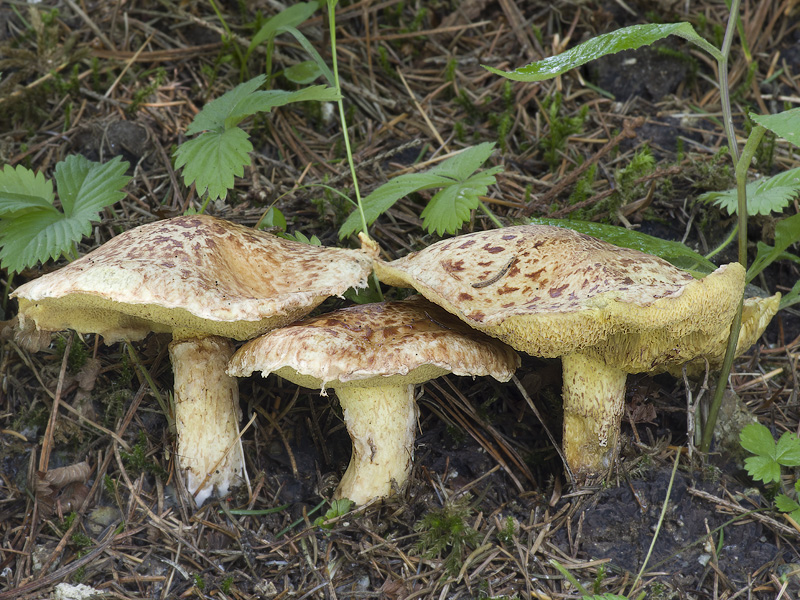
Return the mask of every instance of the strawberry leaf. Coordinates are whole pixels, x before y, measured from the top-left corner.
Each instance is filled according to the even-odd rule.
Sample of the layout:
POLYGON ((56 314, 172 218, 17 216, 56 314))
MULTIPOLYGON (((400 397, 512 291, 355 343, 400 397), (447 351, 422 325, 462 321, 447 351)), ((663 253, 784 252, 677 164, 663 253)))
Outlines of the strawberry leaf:
POLYGON ((800 439, 794 434, 790 432, 784 432, 781 436, 777 443, 775 454, 776 461, 781 465, 791 467, 800 466, 800 439))
POLYGON ((757 123, 796 146, 800 146, 800 108, 795 108, 772 115, 757 115, 750 112, 750 118, 757 123))
POLYGON ((0 215, 19 210, 28 209, 33 204, 52 205, 55 198, 52 182, 46 179, 42 173, 36 173, 20 165, 15 168, 7 164, 0 173, 0 215))
POLYGON ((131 178, 124 174, 129 165, 118 157, 105 164, 94 163, 80 155, 73 155, 56 165, 55 172, 56 185, 63 212, 55 207, 52 183, 42 177, 20 171, 19 166, 12 177, 4 177, 11 169, 5 168, 0 179, 0 263, 11 272, 17 272, 49 259, 56 259, 68 251, 83 237, 91 233, 91 223, 98 220, 100 211, 122 199, 126 195, 122 189, 131 178))
MULTIPOLYGON (((502 171, 502 167, 495 167, 477 174, 473 173, 490 157, 495 143, 483 143, 464 150, 425 172, 400 175, 382 185, 366 197, 362 203, 367 225, 372 223, 399 199, 412 193, 438 188, 445 188, 433 196, 421 214, 424 220, 424 225, 428 231, 448 232, 453 233, 469 218, 469 211, 478 206, 478 197, 488 192, 488 186, 495 183, 495 175, 502 171)), ((358 211, 354 211, 340 228, 339 235, 343 238, 357 231, 361 225, 358 211)))
POLYGON ((470 217, 470 212, 479 206, 479 196, 487 194, 489 186, 495 183, 495 175, 502 171, 502 167, 495 167, 485 171, 452 183, 434 195, 422 212, 423 225, 428 232, 436 231, 439 236, 446 232, 453 235, 470 217))
POLYGON ((227 195, 227 191, 234 187, 234 177, 243 175, 243 167, 250 164, 249 152, 253 149, 248 134, 238 127, 222 131, 208 131, 193 139, 182 143, 176 154, 176 168, 184 167, 183 171, 184 183, 188 186, 195 182, 197 194, 201 197, 207 190, 209 197, 213 200, 227 195))
MULTIPOLYGON (((767 215, 771 212, 782 212, 800 192, 800 167, 770 177, 751 182, 746 187, 748 215, 767 215)), ((724 209, 731 215, 736 214, 738 207, 738 198, 736 188, 720 192, 707 192, 699 196, 700 201, 711 202, 724 209)))

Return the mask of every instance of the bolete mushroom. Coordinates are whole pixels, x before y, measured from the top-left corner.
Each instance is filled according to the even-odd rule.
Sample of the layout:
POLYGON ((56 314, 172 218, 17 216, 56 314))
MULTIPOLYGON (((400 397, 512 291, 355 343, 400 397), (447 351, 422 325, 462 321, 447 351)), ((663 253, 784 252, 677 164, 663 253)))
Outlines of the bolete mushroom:
POLYGON ((245 340, 300 318, 331 295, 340 295, 351 286, 363 287, 371 270, 371 259, 361 251, 318 247, 291 241, 209 216, 193 214, 140 226, 117 236, 99 248, 63 268, 19 287, 11 296, 19 298, 20 329, 52 331, 67 329, 102 335, 106 343, 141 340, 150 332, 172 333, 170 352, 174 375, 175 417, 179 464, 185 474, 187 487, 200 505, 216 490, 222 495, 243 477, 244 462, 238 441, 239 406, 237 381, 224 373, 234 349, 230 339, 245 340))
MULTIPOLYGON (((523 225, 453 237, 389 263, 377 260, 374 269, 383 284, 412 288, 472 326, 502 340, 518 350, 539 357, 562 358, 564 415, 563 446, 567 463, 579 480, 586 481, 605 475, 616 456, 627 374, 665 370, 718 350, 719 340, 726 339, 744 284, 744 269, 737 263, 725 265, 699 281, 660 258, 637 251, 618 247, 569 229, 540 225, 523 225)), ((756 329, 761 332, 772 314, 762 317, 756 329)), ((765 314, 777 307, 777 299, 765 314)))
POLYGON ((467 326, 440 308, 418 296, 404 301, 359 305, 299 321, 245 343, 231 358, 228 374, 241 377, 260 371, 264 377, 274 373, 298 385, 325 390, 329 387, 336 391, 353 448, 350 463, 335 493, 336 498, 348 498, 360 505, 373 499, 388 496, 394 488, 404 485, 411 470, 417 413, 413 390, 415 385, 448 373, 476 376, 490 375, 501 381, 508 381, 519 364, 519 357, 510 347, 467 326))

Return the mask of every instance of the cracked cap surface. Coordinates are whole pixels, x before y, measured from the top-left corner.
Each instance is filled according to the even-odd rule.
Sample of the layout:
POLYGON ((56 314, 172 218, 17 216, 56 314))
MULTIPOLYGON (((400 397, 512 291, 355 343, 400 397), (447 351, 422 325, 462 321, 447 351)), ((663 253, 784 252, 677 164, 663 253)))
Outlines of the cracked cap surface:
POLYGON ((340 295, 350 287, 365 287, 372 267, 370 257, 358 250, 317 247, 280 238, 271 234, 205 215, 190 215, 151 223, 120 234, 99 248, 59 270, 23 285, 12 294, 20 303, 20 321, 33 320, 39 330, 57 331, 70 328, 82 333, 100 333, 108 344, 123 339, 140 340, 149 332, 169 332, 176 336, 215 335, 243 340, 292 321, 306 314, 330 295, 340 295))
POLYGON ((229 364, 228 373, 234 376, 246 376, 259 371, 265 376, 273 372, 297 384, 312 388, 340 388, 347 384, 360 387, 420 383, 447 373, 476 376, 490 375, 501 381, 508 381, 519 364, 519 357, 510 347, 471 328, 439 307, 417 296, 403 301, 358 305, 300 321, 247 342, 234 355, 229 364))
POLYGON ((619 247, 568 229, 542 225, 523 225, 453 237, 391 262, 375 261, 375 272, 384 284, 412 288, 472 326, 502 340, 521 351, 537 356, 556 357, 575 352, 586 352, 629 372, 648 371, 660 364, 680 364, 698 355, 700 341, 729 326, 744 286, 744 269, 737 263, 726 265, 700 280, 657 257, 635 250, 619 247))

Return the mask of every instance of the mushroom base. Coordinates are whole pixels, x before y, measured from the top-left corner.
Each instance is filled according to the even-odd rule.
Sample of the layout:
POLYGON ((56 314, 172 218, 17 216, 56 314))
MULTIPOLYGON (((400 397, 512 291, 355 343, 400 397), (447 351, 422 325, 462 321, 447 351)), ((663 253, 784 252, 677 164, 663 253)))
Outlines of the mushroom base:
POLYGON ((186 487, 200 506, 215 490, 220 496, 243 481, 244 460, 238 436, 238 424, 241 416, 238 399, 238 384, 236 379, 227 375, 225 369, 235 347, 227 338, 211 337, 173 341, 169 347, 174 375, 175 418, 179 467, 186 477, 186 487))
POLYGON ((603 362, 580 354, 571 354, 562 358, 563 372, 563 402, 564 406, 563 449, 567 463, 579 483, 585 483, 602 478, 610 471, 617 453, 621 419, 624 408, 626 373, 603 362))
POLYGON ((380 386, 364 388, 348 387, 337 388, 336 392, 344 413, 344 418, 353 446, 350 463, 334 495, 335 498, 348 498, 360 506, 376 498, 386 497, 406 482, 412 467, 416 423, 418 411, 413 392, 414 385, 396 386, 380 386))

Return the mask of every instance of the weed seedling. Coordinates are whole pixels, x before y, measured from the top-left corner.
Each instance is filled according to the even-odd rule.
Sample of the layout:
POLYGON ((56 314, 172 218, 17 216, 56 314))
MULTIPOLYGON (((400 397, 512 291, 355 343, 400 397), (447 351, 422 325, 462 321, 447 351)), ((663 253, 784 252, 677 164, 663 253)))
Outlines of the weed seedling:
MULTIPOLYGON (((782 467, 794 468, 800 466, 800 440, 794 433, 784 432, 776 443, 768 427, 758 423, 754 423, 745 427, 740 434, 740 443, 743 448, 754 455, 745 459, 745 467, 751 477, 757 481, 762 481, 766 484, 773 484, 776 491, 783 486, 782 467)), ((797 500, 800 495, 800 478, 794 482, 793 497, 783 492, 777 494, 774 499, 776 507, 782 512, 787 513, 795 521, 800 523, 800 504, 797 500)))

